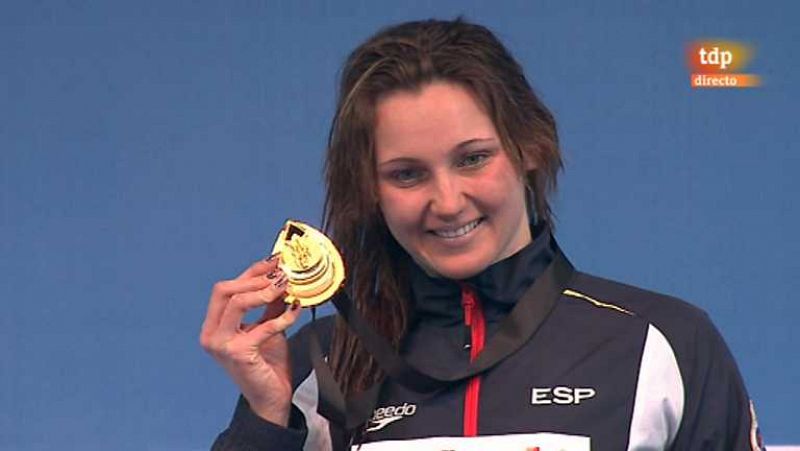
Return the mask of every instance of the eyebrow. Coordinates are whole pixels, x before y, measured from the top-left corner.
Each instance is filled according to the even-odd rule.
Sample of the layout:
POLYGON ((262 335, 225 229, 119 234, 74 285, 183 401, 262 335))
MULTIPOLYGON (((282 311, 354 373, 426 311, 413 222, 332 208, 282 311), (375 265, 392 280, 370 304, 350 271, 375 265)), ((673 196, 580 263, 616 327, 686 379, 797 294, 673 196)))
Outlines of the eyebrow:
MULTIPOLYGON (((495 138, 474 138, 462 142, 453 147, 448 153, 453 153, 463 149, 474 143, 482 143, 495 141, 495 138)), ((398 157, 382 162, 378 163, 378 166, 381 166, 392 163, 405 162, 413 162, 418 160, 412 157, 398 157)))

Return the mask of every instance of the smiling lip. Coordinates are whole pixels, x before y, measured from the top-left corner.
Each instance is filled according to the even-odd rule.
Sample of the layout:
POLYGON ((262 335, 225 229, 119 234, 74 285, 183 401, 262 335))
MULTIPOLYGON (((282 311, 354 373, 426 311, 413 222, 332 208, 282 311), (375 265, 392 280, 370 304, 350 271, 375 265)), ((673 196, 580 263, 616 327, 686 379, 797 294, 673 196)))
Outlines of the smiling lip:
POLYGON ((466 224, 462 226, 457 228, 443 229, 432 230, 431 232, 438 237, 448 239, 453 239, 461 237, 468 234, 477 228, 483 220, 483 218, 479 218, 466 224))

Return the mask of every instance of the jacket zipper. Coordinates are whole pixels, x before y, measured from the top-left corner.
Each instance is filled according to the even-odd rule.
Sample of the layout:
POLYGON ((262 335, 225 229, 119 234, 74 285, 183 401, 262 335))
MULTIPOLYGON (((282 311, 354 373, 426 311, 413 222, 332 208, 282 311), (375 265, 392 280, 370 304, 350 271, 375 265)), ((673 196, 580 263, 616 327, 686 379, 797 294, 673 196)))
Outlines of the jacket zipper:
MULTIPOLYGON (((485 321, 482 308, 478 297, 473 289, 465 284, 462 284, 462 304, 464 311, 465 324, 469 331, 470 342, 469 346, 471 363, 476 359, 484 347, 485 335, 485 321)), ((481 376, 475 374, 468 382, 465 395, 464 412, 464 421, 463 436, 468 437, 478 436, 478 422, 481 376)))

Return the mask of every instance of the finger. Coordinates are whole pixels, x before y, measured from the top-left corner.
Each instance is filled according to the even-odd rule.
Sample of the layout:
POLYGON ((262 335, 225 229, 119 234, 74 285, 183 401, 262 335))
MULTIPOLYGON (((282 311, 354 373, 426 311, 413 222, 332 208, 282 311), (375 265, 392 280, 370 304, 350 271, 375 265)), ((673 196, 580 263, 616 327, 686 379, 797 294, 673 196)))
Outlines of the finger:
POLYGON ((290 307, 285 309, 283 313, 273 319, 260 324, 250 330, 247 334, 248 339, 252 339, 254 345, 259 345, 275 335, 283 332, 294 324, 300 316, 302 312, 299 303, 295 303, 290 307))
POLYGON ((277 300, 281 299, 286 289, 288 280, 285 274, 281 273, 271 285, 261 290, 234 295, 227 304, 221 316, 217 332, 225 336, 231 336, 237 332, 243 317, 250 310, 268 304, 273 303, 277 300))
MULTIPOLYGON (((284 300, 284 302, 273 302, 268 304, 262 316, 259 321, 260 322, 271 320, 281 315, 286 310, 290 307, 284 300)), ((281 297, 284 298, 286 297, 284 296, 281 297)))
POLYGON ((264 322, 275 318, 284 312, 290 306, 285 302, 272 302, 268 303, 262 314, 259 318, 254 324, 259 324, 264 322))
POLYGON ((273 319, 282 314, 286 309, 290 307, 286 302, 272 302, 267 304, 267 305, 259 319, 252 323, 248 324, 241 324, 240 329, 246 332, 248 332, 260 324, 273 319))
POLYGON ((251 265, 236 278, 238 279, 249 278, 264 274, 275 269, 280 261, 280 253, 276 253, 262 260, 255 262, 251 265))
POLYGON ((219 324, 221 316, 231 297, 237 294, 261 290, 270 285, 272 281, 268 277, 260 276, 248 279, 220 281, 214 285, 207 309, 206 316, 201 331, 201 338, 206 337, 216 329, 219 324))

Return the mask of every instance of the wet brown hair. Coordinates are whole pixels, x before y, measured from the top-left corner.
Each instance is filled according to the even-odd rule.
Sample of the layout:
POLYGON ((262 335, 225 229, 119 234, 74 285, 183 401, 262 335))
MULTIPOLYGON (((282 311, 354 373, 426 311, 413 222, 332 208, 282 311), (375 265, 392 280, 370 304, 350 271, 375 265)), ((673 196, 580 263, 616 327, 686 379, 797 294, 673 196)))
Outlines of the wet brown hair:
MULTIPOLYGON (((504 149, 532 192, 533 211, 540 222, 553 223, 548 196, 556 187, 556 176, 562 166, 555 121, 552 115, 535 94, 525 78, 521 67, 491 31, 480 25, 469 23, 460 16, 453 21, 431 20, 406 22, 382 29, 354 50, 347 59, 341 75, 336 112, 330 131, 325 166, 326 197, 324 207, 323 229, 341 249, 348 271, 347 290, 361 313, 373 327, 397 348, 408 327, 410 312, 404 263, 408 255, 394 239, 386 226, 378 203, 374 141, 374 130, 376 105, 380 99, 398 91, 418 92, 429 83, 439 81, 457 83, 470 91, 490 117, 499 135, 504 149)), ((347 395, 359 392, 382 379, 383 375, 372 356, 364 349, 359 340, 339 318, 335 327, 329 358, 335 376, 347 395)))

